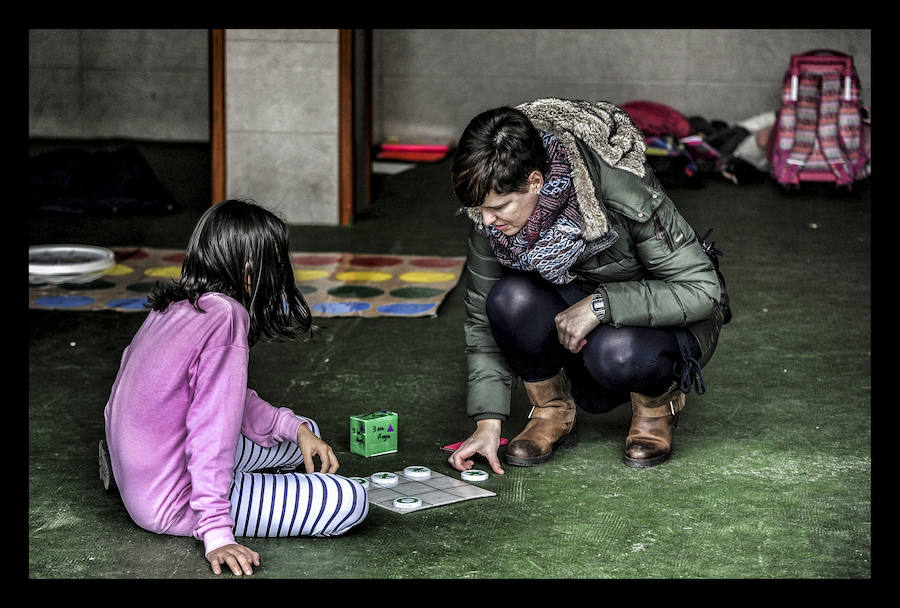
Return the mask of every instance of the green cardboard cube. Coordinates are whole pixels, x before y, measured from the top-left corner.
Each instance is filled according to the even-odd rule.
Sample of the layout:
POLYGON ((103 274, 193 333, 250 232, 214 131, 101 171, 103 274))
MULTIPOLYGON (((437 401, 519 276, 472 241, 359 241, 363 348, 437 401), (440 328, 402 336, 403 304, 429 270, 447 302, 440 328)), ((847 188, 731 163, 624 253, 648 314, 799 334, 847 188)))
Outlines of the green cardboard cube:
POLYGON ((350 452, 366 457, 376 456, 396 452, 398 448, 398 417, 397 413, 384 410, 380 410, 372 413, 350 417, 350 452))

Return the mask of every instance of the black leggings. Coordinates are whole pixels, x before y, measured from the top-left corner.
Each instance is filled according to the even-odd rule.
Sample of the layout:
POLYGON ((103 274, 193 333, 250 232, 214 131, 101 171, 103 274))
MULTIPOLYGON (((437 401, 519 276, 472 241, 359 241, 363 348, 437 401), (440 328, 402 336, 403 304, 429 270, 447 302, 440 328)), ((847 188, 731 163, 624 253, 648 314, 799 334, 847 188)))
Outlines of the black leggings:
MULTIPOLYGON (((683 360, 674 328, 618 327, 602 324, 587 335, 587 343, 579 353, 571 353, 559 343, 554 316, 591 293, 572 285, 553 285, 531 273, 512 272, 504 275, 492 289, 487 299, 486 310, 495 341, 514 372, 527 382, 536 382, 552 377, 564 367, 572 385, 572 394, 577 404, 589 412, 602 413, 630 400, 630 392, 653 396, 662 395, 677 379, 676 368, 683 360)), ((693 358, 699 357, 699 347, 692 338, 693 358)))

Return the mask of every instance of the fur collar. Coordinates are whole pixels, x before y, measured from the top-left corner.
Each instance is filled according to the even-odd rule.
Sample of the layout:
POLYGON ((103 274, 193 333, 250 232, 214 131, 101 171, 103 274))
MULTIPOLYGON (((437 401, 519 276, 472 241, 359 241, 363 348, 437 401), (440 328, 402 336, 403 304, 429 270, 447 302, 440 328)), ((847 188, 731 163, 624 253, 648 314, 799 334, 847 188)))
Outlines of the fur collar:
MULTIPOLYGON (((562 142, 572 166, 573 182, 583 218, 582 234, 587 241, 604 240, 616 237, 611 233, 605 206, 598 198, 585 161, 575 141, 579 139, 609 165, 632 173, 640 177, 644 177, 645 145, 643 135, 626 112, 608 102, 573 101, 555 98, 543 98, 516 106, 532 121, 535 127, 556 137, 562 142)), ((467 208, 467 214, 477 224, 481 224, 481 215, 477 208, 467 208)))

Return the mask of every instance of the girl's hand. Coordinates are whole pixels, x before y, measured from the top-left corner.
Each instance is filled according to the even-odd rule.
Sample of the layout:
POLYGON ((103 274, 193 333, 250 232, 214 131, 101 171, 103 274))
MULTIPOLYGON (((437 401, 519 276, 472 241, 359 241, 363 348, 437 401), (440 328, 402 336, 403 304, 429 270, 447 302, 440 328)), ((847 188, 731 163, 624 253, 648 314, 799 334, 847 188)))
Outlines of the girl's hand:
POLYGON ((297 443, 301 450, 307 475, 314 472, 314 467, 313 456, 318 456, 321 462, 321 467, 320 472, 325 473, 335 473, 339 467, 338 461, 331 447, 312 432, 306 424, 301 424, 297 433, 297 443))
POLYGON ((483 455, 487 460, 492 470, 498 474, 504 474, 504 470, 501 468, 497 453, 499 447, 501 426, 501 421, 497 419, 483 419, 476 423, 477 427, 475 432, 449 457, 448 462, 456 469, 462 471, 471 469, 475 462, 470 458, 477 453, 483 455))
POLYGON ((556 315, 555 322, 557 328, 559 341, 566 349, 573 353, 579 352, 586 343, 586 336, 601 323, 591 308, 592 294, 556 315))
POLYGON ((244 546, 237 544, 230 544, 215 549, 205 556, 212 566, 213 572, 217 575, 221 573, 221 565, 226 563, 235 576, 239 576, 243 573, 249 575, 253 574, 252 566, 260 566, 259 554, 244 546))

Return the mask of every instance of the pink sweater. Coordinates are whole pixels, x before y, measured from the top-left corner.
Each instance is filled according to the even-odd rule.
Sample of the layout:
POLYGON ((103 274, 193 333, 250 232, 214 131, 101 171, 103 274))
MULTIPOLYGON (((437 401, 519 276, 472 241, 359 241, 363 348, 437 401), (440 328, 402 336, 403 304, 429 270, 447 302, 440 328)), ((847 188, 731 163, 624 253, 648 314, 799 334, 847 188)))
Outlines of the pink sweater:
POLYGON ((234 461, 240 433, 266 448, 286 440, 296 442, 299 425, 306 419, 296 416, 291 409, 274 407, 247 388, 249 314, 235 299, 218 293, 206 293, 198 301, 205 314, 195 311, 187 300, 171 304, 165 312, 151 311, 123 355, 105 412, 106 434, 114 477, 127 511, 139 526, 156 533, 196 537, 204 542, 206 553, 234 541, 230 498, 234 461))

